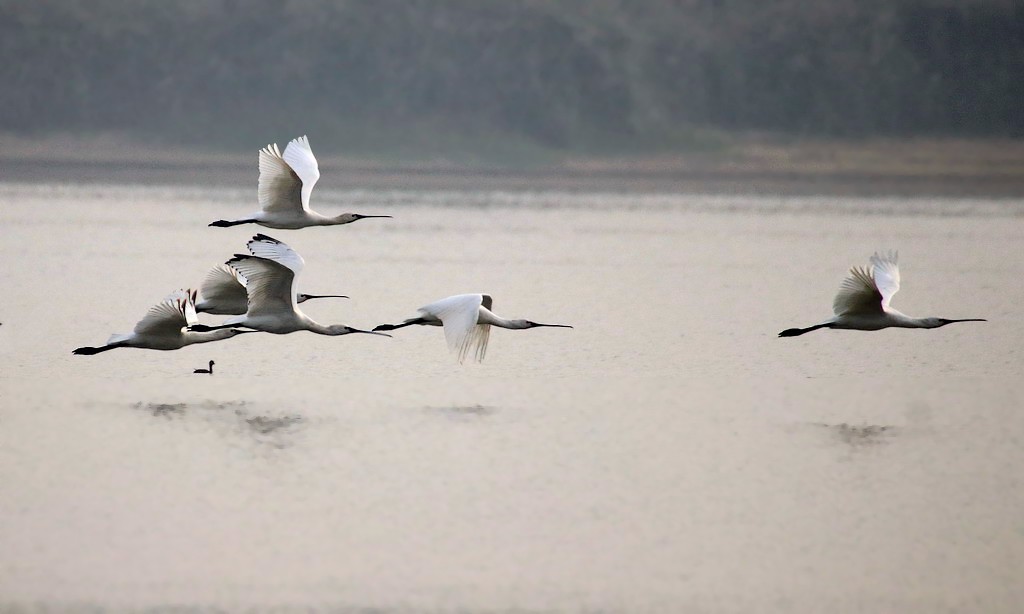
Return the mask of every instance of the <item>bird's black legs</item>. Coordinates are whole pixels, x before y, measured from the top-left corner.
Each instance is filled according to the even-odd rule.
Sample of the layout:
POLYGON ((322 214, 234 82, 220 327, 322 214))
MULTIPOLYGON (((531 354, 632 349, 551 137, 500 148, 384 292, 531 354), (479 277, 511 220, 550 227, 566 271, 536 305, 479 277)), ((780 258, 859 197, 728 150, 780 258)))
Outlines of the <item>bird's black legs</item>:
POLYGON ((111 350, 122 346, 115 344, 98 347, 87 346, 78 348, 72 351, 74 355, 92 355, 111 350))
POLYGON ((428 322, 423 318, 417 318, 408 320, 401 324, 384 324, 376 326, 372 331, 384 331, 393 330, 411 325, 424 324, 428 322))
POLYGON ((250 223, 256 223, 256 220, 249 219, 245 220, 235 220, 237 221, 219 220, 211 223, 207 226, 216 227, 230 227, 232 226, 250 223))
POLYGON ((826 323, 804 328, 793 328, 782 331, 777 335, 780 337, 794 337, 822 328, 830 328, 832 324, 826 323))

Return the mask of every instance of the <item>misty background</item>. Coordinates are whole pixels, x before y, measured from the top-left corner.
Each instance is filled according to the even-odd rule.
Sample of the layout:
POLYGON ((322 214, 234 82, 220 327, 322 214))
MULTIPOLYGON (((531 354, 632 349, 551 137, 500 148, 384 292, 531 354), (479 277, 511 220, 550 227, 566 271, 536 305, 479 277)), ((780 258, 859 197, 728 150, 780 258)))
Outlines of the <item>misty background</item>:
POLYGON ((461 161, 542 162, 564 154, 604 156, 721 149, 733 134, 810 138, 920 137, 1001 138, 1024 135, 1024 3, 1007 0, 865 0, 853 3, 806 0, 681 0, 673 2, 484 0, 406 1, 241 0, 167 1, 88 0, 2 0, 0 12, 0 132, 22 139, 61 135, 112 135, 135 142, 250 153, 266 142, 309 133, 319 153, 397 160, 447 156, 461 161))

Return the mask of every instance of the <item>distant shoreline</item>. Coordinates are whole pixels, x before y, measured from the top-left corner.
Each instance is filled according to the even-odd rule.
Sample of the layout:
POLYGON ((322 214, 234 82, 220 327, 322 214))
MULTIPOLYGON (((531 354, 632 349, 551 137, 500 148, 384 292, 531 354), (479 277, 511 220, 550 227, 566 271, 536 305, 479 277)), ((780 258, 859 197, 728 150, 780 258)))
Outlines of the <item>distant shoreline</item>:
MULTIPOLYGON (((864 195, 875 196, 1024 197, 1024 141, 928 140, 844 142, 828 141, 775 142, 751 139, 734 143, 725 153, 679 153, 631 158, 570 158, 543 168, 521 168, 462 166, 445 161, 398 163, 320 155, 321 172, 332 189, 525 190, 607 191, 644 193, 661 192, 864 195)), ((180 148, 160 149, 107 140, 56 139, 33 141, 7 137, 0 140, 0 181, 36 183, 110 183, 156 185, 218 185, 254 188, 257 175, 255 150, 252 154, 194 152, 180 148)))

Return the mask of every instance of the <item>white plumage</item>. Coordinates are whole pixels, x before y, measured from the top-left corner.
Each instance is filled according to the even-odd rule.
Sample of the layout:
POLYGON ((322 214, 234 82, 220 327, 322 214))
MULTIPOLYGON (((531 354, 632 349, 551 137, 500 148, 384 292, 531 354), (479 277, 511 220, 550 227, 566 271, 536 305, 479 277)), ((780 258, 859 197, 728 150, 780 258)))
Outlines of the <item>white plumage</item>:
POLYGON ((132 333, 112 335, 104 346, 96 347, 87 346, 78 348, 72 353, 82 355, 90 355, 121 347, 161 350, 175 350, 190 344, 209 342, 229 338, 247 331, 227 329, 210 332, 194 332, 183 329, 198 322, 194 303, 196 291, 188 290, 178 290, 168 296, 162 301, 149 309, 147 313, 135 326, 132 333))
POLYGON ((276 334, 285 334, 304 330, 325 335, 342 335, 352 333, 370 333, 343 325, 323 325, 311 319, 297 307, 298 299, 295 290, 295 281, 305 264, 303 258, 287 245, 269 236, 257 234, 248 243, 249 254, 237 254, 226 263, 244 279, 247 296, 247 307, 244 314, 227 320, 220 326, 193 325, 190 330, 197 331, 212 331, 233 326, 238 326, 276 334))
POLYGON ((891 306, 892 297, 900 290, 900 273, 898 265, 898 254, 894 251, 881 256, 876 252, 870 259, 870 267, 852 267, 849 276, 843 280, 833 302, 834 317, 812 327, 788 329, 779 333, 779 337, 794 337, 822 328, 861 330, 878 330, 891 327, 906 328, 937 328, 951 323, 986 320, 974 318, 969 319, 919 318, 907 316, 891 306))
POLYGON ((491 326, 496 326, 508 329, 525 329, 539 327, 553 327, 572 328, 572 326, 556 324, 541 324, 527 320, 502 318, 490 311, 493 303, 491 296, 486 294, 462 294, 445 298, 419 308, 419 316, 405 320, 402 324, 393 325, 385 324, 377 326, 374 330, 392 330, 412 325, 443 326, 445 337, 450 350, 461 364, 471 354, 477 362, 483 362, 489 342, 491 326))
POLYGON ((259 151, 259 174, 257 197, 261 210, 246 218, 235 220, 217 220, 209 226, 224 227, 250 223, 277 229, 299 229, 311 226, 338 225, 351 223, 360 219, 390 217, 386 216, 346 213, 335 216, 325 216, 310 209, 310 202, 312 191, 320 177, 319 166, 305 135, 292 140, 282 154, 276 144, 270 144, 259 151))

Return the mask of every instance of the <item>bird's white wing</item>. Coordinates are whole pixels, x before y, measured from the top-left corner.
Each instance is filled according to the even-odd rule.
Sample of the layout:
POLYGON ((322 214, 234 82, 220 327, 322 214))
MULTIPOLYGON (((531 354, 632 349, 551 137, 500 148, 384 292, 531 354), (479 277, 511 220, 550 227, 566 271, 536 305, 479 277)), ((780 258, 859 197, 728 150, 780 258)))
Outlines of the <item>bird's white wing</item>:
POLYGON ((178 290, 168 296, 160 303, 150 308, 145 317, 137 323, 133 332, 140 335, 155 336, 175 336, 179 334, 182 328, 196 322, 197 318, 194 309, 195 292, 190 290, 178 290))
POLYGON ((833 310, 835 315, 873 314, 882 313, 882 296, 879 292, 872 277, 871 271, 862 267, 855 267, 850 269, 850 276, 843 280, 833 302, 833 310))
POLYGON ((487 324, 477 324, 471 331, 457 351, 458 360, 461 364, 471 352, 476 362, 482 362, 485 356, 489 340, 491 325, 487 324))
POLYGON ((244 278, 236 270, 229 266, 221 264, 210 270, 201 286, 201 293, 204 301, 218 312, 225 313, 246 313, 247 297, 244 278))
POLYGON ((482 360, 489 339, 490 325, 478 325, 479 310, 486 295, 478 294, 464 294, 446 298, 420 308, 421 313, 436 317, 442 321, 446 340, 450 350, 457 355, 460 362, 472 351, 478 361, 482 360))
POLYGON ((888 307, 893 296, 900 289, 900 274, 898 266, 898 253, 893 251, 881 256, 876 252, 870 259, 875 286, 881 296, 881 305, 883 309, 888 307))
POLYGON ((317 161, 308 142, 308 138, 304 135, 293 140, 286 146, 283 156, 284 160, 298 177, 302 183, 301 196, 301 205, 304 209, 309 210, 310 195, 320 176, 317 161))
POLYGON ((296 276, 301 272, 304 266, 304 260, 298 253, 282 242, 263 234, 256 234, 246 245, 253 256, 272 260, 291 269, 296 276))
POLYGON ((298 213, 304 208, 302 195, 303 183, 300 178, 284 160, 276 144, 271 144, 260 150, 259 157, 258 202, 264 212, 287 213, 298 213))
POLYGON ((272 260, 254 256, 237 254, 226 263, 235 269, 245 278, 248 298, 247 316, 269 315, 292 311, 296 307, 294 288, 295 272, 286 266, 272 260))

